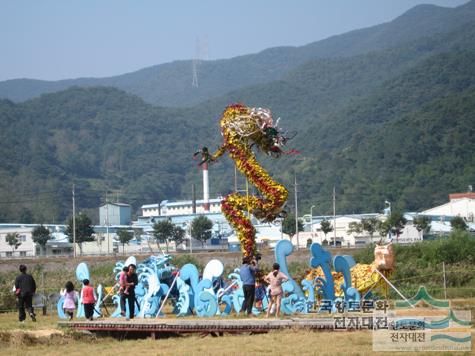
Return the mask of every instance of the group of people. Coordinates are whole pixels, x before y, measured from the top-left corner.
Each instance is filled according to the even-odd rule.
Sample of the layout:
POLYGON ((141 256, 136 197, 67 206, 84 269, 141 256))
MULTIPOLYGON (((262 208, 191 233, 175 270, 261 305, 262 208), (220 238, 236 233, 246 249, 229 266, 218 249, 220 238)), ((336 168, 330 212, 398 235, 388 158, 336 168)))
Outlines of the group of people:
MULTIPOLYGON (((283 293, 282 283, 288 280, 287 276, 281 272, 279 264, 274 263, 272 271, 261 280, 256 280, 256 275, 259 270, 257 258, 244 257, 240 271, 240 275, 243 285, 244 299, 241 311, 248 315, 252 315, 252 309, 256 300, 256 307, 260 308, 263 299, 268 298, 267 318, 274 309, 277 317, 280 313, 280 304, 283 293), (267 294, 266 289, 262 282, 266 282, 270 286, 267 294)), ((36 316, 32 305, 33 297, 36 291, 36 283, 33 277, 27 273, 27 267, 22 264, 19 268, 21 274, 15 278, 14 291, 18 299, 19 321, 24 322, 26 318, 26 310, 34 323, 36 320, 36 316)), ((121 315, 129 320, 134 318, 136 301, 135 292, 135 287, 138 283, 135 264, 124 267, 119 277, 119 288, 121 315), (127 318, 127 305, 129 313, 127 318)), ((84 307, 84 312, 86 319, 93 321, 94 310, 97 299, 94 290, 88 279, 83 279, 80 299, 84 307)), ((64 298, 63 309, 69 320, 73 318, 78 300, 78 295, 72 282, 68 281, 65 285, 65 289, 61 290, 61 294, 64 298)))
MULTIPOLYGON (((130 266, 124 267, 119 277, 119 289, 121 313, 122 317, 126 317, 126 301, 128 301, 129 313, 127 320, 133 319, 135 312, 135 305, 136 301, 135 296, 135 287, 138 283, 138 278, 135 272, 136 266, 132 264, 130 266)), ((95 310, 95 306, 97 299, 95 292, 88 279, 82 280, 83 286, 81 290, 81 302, 84 306, 84 310, 85 318, 92 321, 95 310)), ((65 289, 61 291, 61 294, 64 298, 63 309, 66 315, 69 316, 69 320, 72 320, 76 308, 77 294, 71 281, 68 281, 65 286, 65 289)))
MULTIPOLYGON (((86 319, 92 321, 94 313, 94 307, 97 300, 93 287, 90 285, 90 281, 87 279, 82 280, 83 286, 81 290, 81 302, 84 307, 84 312, 86 319)), ((65 313, 69 318, 69 320, 72 320, 76 307, 76 302, 78 301, 78 297, 74 287, 74 285, 71 281, 67 281, 64 289, 60 293, 64 298, 63 305, 63 309, 65 313)))
POLYGON ((288 280, 287 276, 280 271, 280 267, 278 263, 274 263, 272 267, 272 271, 263 278, 263 280, 256 279, 257 272, 259 272, 258 261, 256 258, 244 257, 242 261, 242 265, 240 269, 240 275, 243 286, 244 298, 241 310, 243 312, 248 316, 252 315, 252 309, 255 303, 258 309, 262 307, 262 301, 264 298, 268 298, 267 316, 268 318, 274 311, 276 316, 280 316, 280 311, 281 299, 283 295, 282 283, 288 280), (269 286, 267 294, 266 289, 262 282, 266 282, 269 286))
MULTIPOLYGON (((27 267, 23 264, 19 266, 20 274, 16 278, 14 284, 14 292, 18 300, 19 320, 22 324, 25 320, 27 311, 33 322, 36 322, 36 316, 33 306, 33 297, 36 291, 36 282, 32 275, 27 273, 27 267)), ((132 264, 123 269, 119 278, 119 287, 121 315, 126 317, 126 302, 128 302, 129 316, 126 320, 133 319, 135 312, 135 287, 138 283, 138 278, 136 272, 136 266, 132 264)), ((92 321, 97 300, 96 294, 88 279, 82 281, 83 286, 81 290, 80 300, 84 307, 84 312, 86 319, 92 321)), ((64 298, 63 303, 63 309, 66 316, 72 321, 79 298, 72 281, 66 281, 65 288, 60 291, 61 296, 64 298)))

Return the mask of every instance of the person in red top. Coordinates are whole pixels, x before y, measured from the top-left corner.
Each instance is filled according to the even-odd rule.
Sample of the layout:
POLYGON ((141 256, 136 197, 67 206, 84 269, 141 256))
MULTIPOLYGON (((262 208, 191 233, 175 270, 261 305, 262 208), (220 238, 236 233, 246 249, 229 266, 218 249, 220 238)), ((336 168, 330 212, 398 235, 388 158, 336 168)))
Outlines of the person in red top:
POLYGON ((94 309, 95 301, 96 303, 96 298, 94 294, 94 290, 89 284, 89 280, 84 278, 83 282, 83 286, 84 285, 81 292, 81 297, 82 303, 84 306, 85 315, 86 319, 90 320, 91 322, 93 319, 94 309))

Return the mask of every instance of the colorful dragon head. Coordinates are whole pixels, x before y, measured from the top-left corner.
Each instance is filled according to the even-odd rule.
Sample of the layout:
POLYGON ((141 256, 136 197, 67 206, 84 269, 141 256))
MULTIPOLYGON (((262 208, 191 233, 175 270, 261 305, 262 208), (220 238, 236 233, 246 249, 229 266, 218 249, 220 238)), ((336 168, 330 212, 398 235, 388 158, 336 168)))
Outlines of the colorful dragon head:
POLYGON ((282 131, 278 126, 279 119, 274 123, 271 110, 263 108, 250 108, 240 104, 236 104, 227 107, 220 122, 221 128, 223 135, 232 140, 237 140, 249 148, 256 147, 261 151, 274 157, 279 157, 282 152, 281 148, 286 144, 288 138, 283 135, 282 131))

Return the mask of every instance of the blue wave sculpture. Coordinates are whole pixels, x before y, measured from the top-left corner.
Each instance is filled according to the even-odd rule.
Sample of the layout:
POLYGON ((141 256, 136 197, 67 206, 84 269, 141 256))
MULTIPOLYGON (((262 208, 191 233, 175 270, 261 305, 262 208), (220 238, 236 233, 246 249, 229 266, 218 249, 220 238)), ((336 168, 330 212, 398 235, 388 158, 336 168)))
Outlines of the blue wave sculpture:
MULTIPOLYGON (((171 263, 172 258, 169 254, 159 256, 151 256, 137 265, 137 271, 139 283, 135 288, 136 301, 135 316, 143 318, 157 317, 163 297, 168 294, 176 300, 173 312, 178 316, 195 315, 201 317, 226 316, 233 312, 240 313, 244 298, 243 287, 238 268, 227 276, 229 284, 223 283, 222 276, 225 266, 218 260, 211 260, 205 268, 201 279, 197 267, 192 264, 186 264, 178 271, 171 263)), ((358 302, 361 298, 358 292, 352 285, 350 269, 356 264, 351 256, 337 256, 332 260, 331 254, 322 248, 321 244, 314 243, 310 246, 311 256, 309 265, 313 268, 321 267, 325 277, 319 277, 312 281, 304 279, 300 285, 293 279, 288 270, 287 259, 293 252, 293 247, 289 240, 281 240, 275 246, 275 260, 279 263, 281 271, 289 278, 282 285, 284 296, 281 300, 281 309, 284 314, 306 313, 315 308, 317 297, 335 302, 334 282, 331 270, 331 262, 335 271, 343 273, 344 281, 340 287, 344 293, 344 297, 337 299, 346 304, 351 301, 358 302)), ((135 257, 131 256, 124 262, 117 262, 113 269, 116 281, 118 281, 120 273, 125 265, 132 263, 137 264, 135 257)), ((76 269, 76 277, 80 281, 90 276, 86 263, 80 263, 76 269)), ((111 317, 120 317, 120 297, 117 292, 112 298, 116 308, 111 317)), ((97 289, 98 300, 96 306, 95 317, 99 316, 103 292, 103 288, 99 285, 97 289)), ((253 307, 253 314, 267 311, 268 303, 267 292, 260 309, 253 307)), ((58 314, 61 318, 65 317, 62 308, 64 298, 61 298, 57 305, 58 314)), ((83 307, 80 300, 77 315, 82 318, 84 314, 83 307)), ((126 302, 126 313, 129 314, 128 306, 126 302)), ((334 302, 331 311, 336 311, 334 302)))

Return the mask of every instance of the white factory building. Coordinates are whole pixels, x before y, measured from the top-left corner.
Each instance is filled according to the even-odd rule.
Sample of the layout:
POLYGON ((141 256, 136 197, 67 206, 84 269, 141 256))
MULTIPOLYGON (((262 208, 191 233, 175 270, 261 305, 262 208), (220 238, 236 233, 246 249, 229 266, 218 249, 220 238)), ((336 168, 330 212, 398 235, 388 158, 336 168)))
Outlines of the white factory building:
POLYGON ((434 207, 425 211, 421 212, 422 215, 437 216, 441 217, 441 220, 447 220, 443 217, 450 218, 448 219, 458 216, 462 217, 467 223, 474 223, 475 207, 475 192, 468 192, 466 193, 459 193, 449 194, 449 202, 439 206, 434 207))
MULTIPOLYGON (((171 201, 165 200, 160 203, 143 205, 141 207, 142 217, 173 216, 178 215, 188 215, 193 214, 193 200, 177 201, 171 201)), ((221 213, 221 202, 222 198, 217 198, 215 199, 209 199, 208 203, 209 205, 209 211, 205 211, 205 200, 196 200, 196 214, 211 213, 221 213)))

